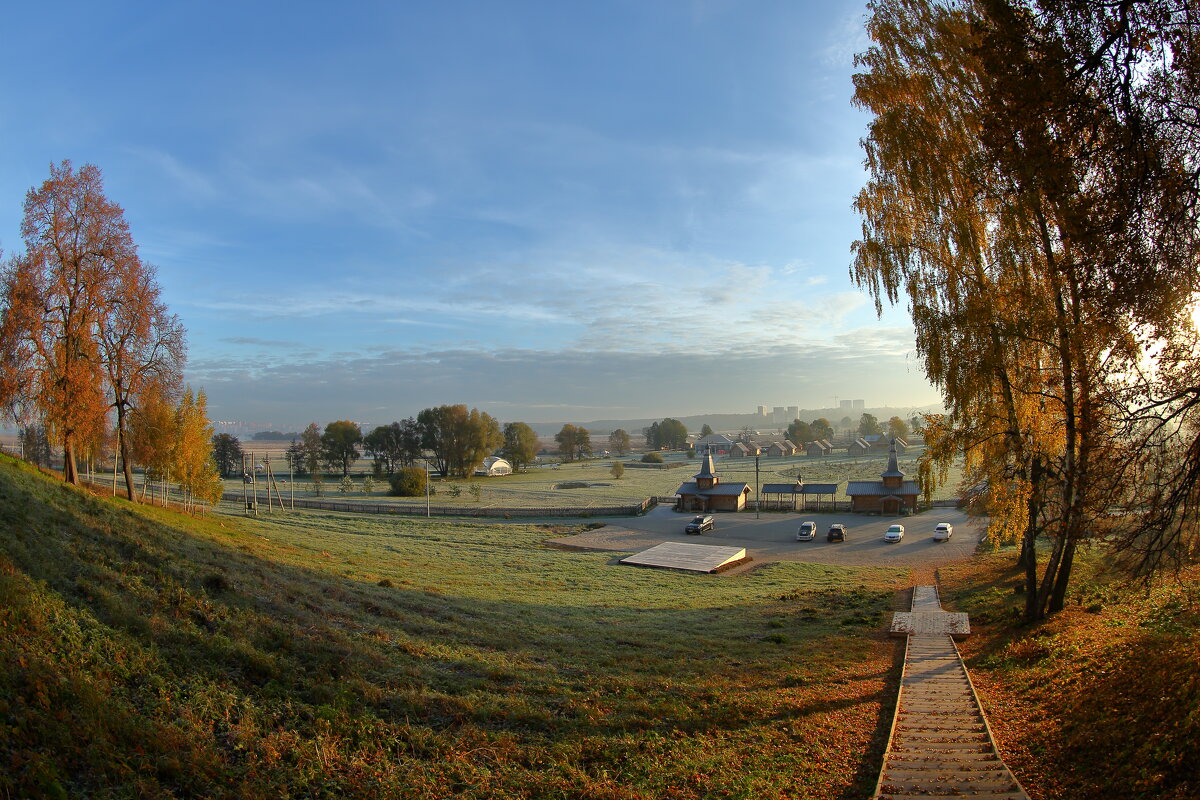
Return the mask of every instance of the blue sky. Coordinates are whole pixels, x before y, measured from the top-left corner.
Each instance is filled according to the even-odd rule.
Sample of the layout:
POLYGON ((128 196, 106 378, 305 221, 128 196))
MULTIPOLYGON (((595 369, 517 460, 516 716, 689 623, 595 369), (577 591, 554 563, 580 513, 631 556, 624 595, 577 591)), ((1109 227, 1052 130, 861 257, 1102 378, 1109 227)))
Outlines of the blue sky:
POLYGON ((861 226, 850 205, 864 178, 860 147, 867 117, 850 106, 854 53, 864 48, 863 5, 855 2, 611 2, 269 3, 21 4, 7 11, 0 61, 0 247, 17 253, 22 197, 61 158, 102 167, 109 196, 122 205, 144 258, 157 265, 166 300, 190 331, 189 383, 208 392, 212 417, 286 426, 344 418, 380 424, 440 403, 468 403, 507 421, 571 421, 748 411, 758 404, 820 408, 853 396, 873 405, 915 406, 937 401, 913 355, 911 323, 903 307, 879 318, 848 277, 850 246, 861 226))

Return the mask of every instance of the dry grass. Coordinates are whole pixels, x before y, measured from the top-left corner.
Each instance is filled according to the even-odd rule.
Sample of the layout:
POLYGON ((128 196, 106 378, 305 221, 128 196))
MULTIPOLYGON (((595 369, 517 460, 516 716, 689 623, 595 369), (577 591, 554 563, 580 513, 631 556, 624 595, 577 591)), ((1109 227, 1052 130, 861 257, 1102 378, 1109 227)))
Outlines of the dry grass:
POLYGON ((1035 798, 1183 799, 1200 797, 1200 569, 1166 580, 1150 591, 1126 584, 1104 567, 1103 552, 1084 553, 1078 560, 1068 608, 1042 624, 1027 627, 1019 625, 1021 575, 1013 568, 1015 552, 1009 551, 941 571, 948 602, 970 614, 975 635, 961 646, 1007 761, 1035 798))

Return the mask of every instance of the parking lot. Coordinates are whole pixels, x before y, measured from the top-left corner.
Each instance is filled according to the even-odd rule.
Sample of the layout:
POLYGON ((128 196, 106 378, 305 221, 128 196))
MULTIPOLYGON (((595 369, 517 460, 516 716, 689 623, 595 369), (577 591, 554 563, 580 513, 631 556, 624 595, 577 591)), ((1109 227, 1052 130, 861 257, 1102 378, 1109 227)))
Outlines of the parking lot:
POLYGON ((823 514, 764 512, 756 520, 754 511, 715 514, 715 529, 699 535, 687 535, 683 528, 695 515, 675 512, 661 506, 640 517, 611 519, 604 528, 553 541, 557 544, 590 549, 635 552, 669 541, 744 547, 755 562, 800 561, 860 566, 879 565, 913 567, 930 567, 971 558, 983 533, 983 524, 952 508, 938 508, 908 517, 869 516, 844 512, 823 514), (800 523, 809 520, 817 523, 817 538, 808 542, 797 542, 795 536, 800 523), (948 542, 935 542, 932 537, 934 527, 939 521, 954 524, 954 535, 948 542), (885 543, 881 537, 892 523, 904 524, 906 531, 900 543, 885 543), (833 522, 846 525, 846 542, 826 542, 825 533, 833 522))

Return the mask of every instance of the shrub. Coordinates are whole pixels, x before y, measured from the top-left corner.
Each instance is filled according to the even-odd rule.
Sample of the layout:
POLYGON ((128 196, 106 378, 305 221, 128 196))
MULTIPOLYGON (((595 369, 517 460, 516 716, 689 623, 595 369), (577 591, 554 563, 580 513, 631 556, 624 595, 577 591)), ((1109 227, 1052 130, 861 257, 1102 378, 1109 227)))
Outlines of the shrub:
POLYGON ((641 458, 641 462, 646 463, 663 463, 663 458, 661 454, 657 452, 648 452, 641 458))
POLYGON ((371 475, 364 476, 362 487, 363 493, 368 496, 373 492, 375 480, 371 475))
POLYGON ((624 465, 619 461, 613 463, 610 470, 613 478, 615 479, 619 479, 623 476, 625 469, 624 465))
POLYGON ((353 488, 353 480, 348 474, 339 481, 339 490, 343 495, 350 493, 353 488))
POLYGON ((407 466, 398 468, 389 479, 392 496, 411 497, 424 495, 427 487, 427 478, 426 471, 420 467, 407 466))

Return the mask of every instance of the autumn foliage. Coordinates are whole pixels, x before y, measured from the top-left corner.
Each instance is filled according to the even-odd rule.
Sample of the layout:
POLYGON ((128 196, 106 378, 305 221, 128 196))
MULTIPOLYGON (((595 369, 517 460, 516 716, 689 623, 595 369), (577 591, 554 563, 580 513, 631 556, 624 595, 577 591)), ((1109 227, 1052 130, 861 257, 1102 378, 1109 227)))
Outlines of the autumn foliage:
MULTIPOLYGON (((63 448, 65 481, 78 483, 77 459, 86 452, 95 452, 112 429, 123 461, 128 497, 133 498, 130 414, 143 404, 177 399, 185 355, 185 335, 182 325, 161 300, 154 268, 140 259, 121 208, 105 196, 101 171, 89 163, 76 170, 69 160, 52 166, 49 179, 27 192, 21 229, 26 251, 8 260, 0 277, 0 402, 8 416, 21 425, 44 424, 53 442, 63 448)), ((142 430, 143 448, 147 429, 142 430)))
POLYGON ((1051 0, 980 0, 958 3, 923 0, 882 0, 872 4, 868 32, 875 44, 859 58, 854 102, 874 115, 863 144, 870 178, 855 202, 864 222, 862 236, 854 245, 853 278, 882 305, 908 299, 925 374, 941 391, 948 414, 928 422, 922 476, 927 489, 945 478, 950 462, 965 458, 963 493, 975 510, 988 515, 992 543, 1021 540, 1029 621, 1064 608, 1077 548, 1116 529, 1175 532, 1171 539, 1126 540, 1122 551, 1147 553, 1135 566, 1152 570, 1196 544, 1195 487, 1200 486, 1200 440, 1194 433, 1200 406, 1200 381, 1181 386, 1171 378, 1185 365, 1197 372, 1190 304, 1200 289, 1197 148, 1197 74, 1194 14, 1178 4, 1163 2, 1088 4, 1051 0), (1186 491, 1172 493, 1172 456, 1196 465, 1186 491), (1039 538, 1053 545, 1040 563, 1039 538), (1181 513, 1149 513, 1166 507, 1181 513))

